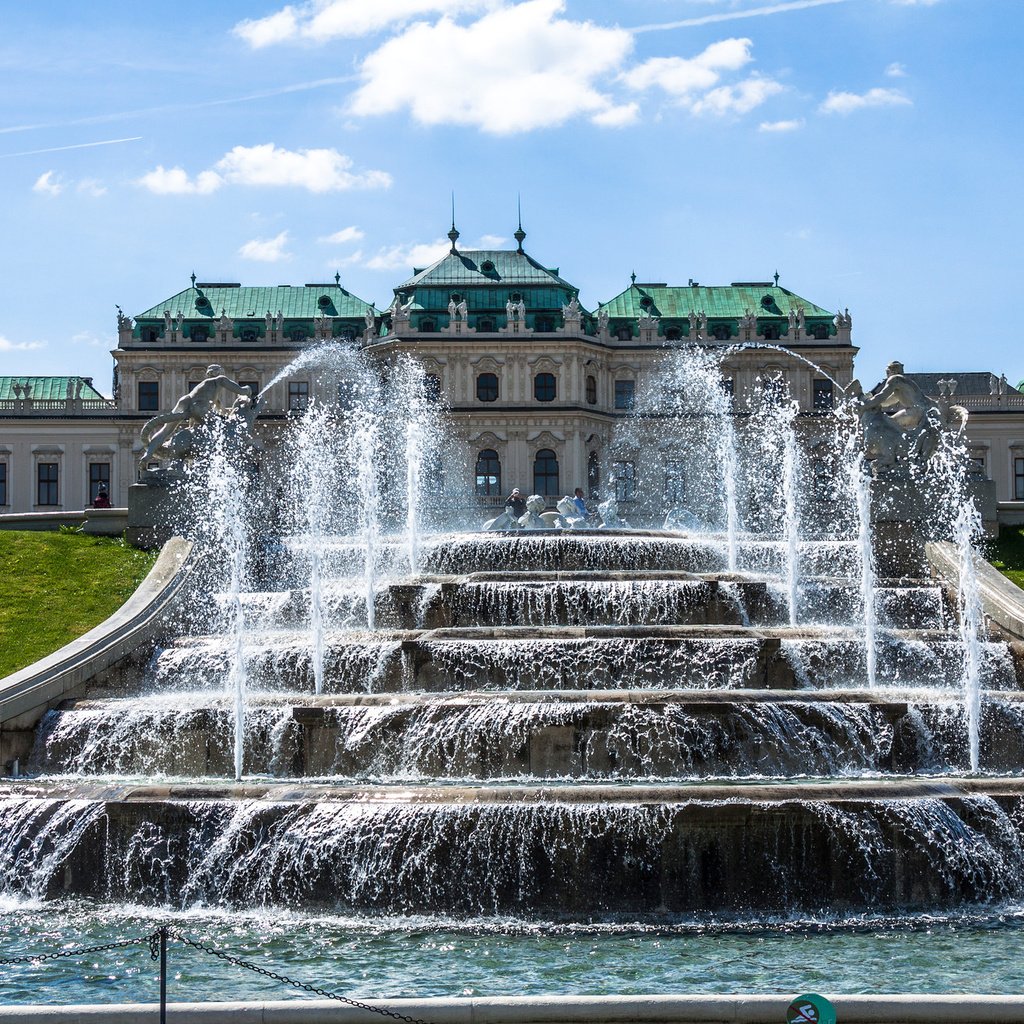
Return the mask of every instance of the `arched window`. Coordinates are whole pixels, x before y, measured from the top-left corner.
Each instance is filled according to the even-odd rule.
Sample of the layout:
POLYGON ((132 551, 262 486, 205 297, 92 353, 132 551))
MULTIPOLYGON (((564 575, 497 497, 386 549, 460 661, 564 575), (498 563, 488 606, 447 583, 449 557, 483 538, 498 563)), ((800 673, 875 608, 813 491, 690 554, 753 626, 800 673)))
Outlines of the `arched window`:
POLYGON ((439 376, 435 374, 427 374, 423 380, 423 394, 426 401, 433 403, 439 401, 441 394, 441 380, 439 376))
POLYGON ((258 342, 258 329, 254 326, 248 326, 241 329, 239 337, 242 342, 253 343, 258 342))
POLYGON ((556 379, 553 373, 539 373, 535 376, 534 383, 534 392, 536 400, 544 402, 554 401, 556 397, 556 379))
POLYGON ((763 327, 762 335, 764 339, 774 341, 779 340, 780 336, 780 331, 778 325, 768 324, 763 327))
POLYGON ((815 340, 825 340, 828 338, 829 334, 828 326, 825 324, 815 324, 812 329, 812 335, 815 340))
POLYGON ((597 404, 597 384, 595 376, 586 376, 586 400, 588 404, 593 405, 597 404))
POLYGON ((476 392, 478 400, 485 402, 493 402, 497 400, 499 396, 499 382, 496 374, 488 372, 479 374, 477 378, 476 387, 476 392))
POLYGON ((209 339, 210 331, 209 325, 205 323, 193 325, 190 329, 190 338, 192 342, 205 342, 209 339))
POLYGON ((619 410, 632 410, 635 405, 635 381, 630 379, 617 379, 615 382, 615 408, 619 410))
POLYGON ((430 318, 425 318, 420 320, 417 326, 420 333, 432 333, 436 332, 436 322, 430 318))
POLYGON ((290 339, 294 342, 300 342, 306 340, 309 336, 309 329, 304 325, 297 325, 288 332, 290 339))
POLYGON ((728 341, 731 335, 730 327, 726 324, 717 324, 712 327, 712 336, 719 341, 728 341))
POLYGON ((497 496, 501 494, 501 473, 500 462, 497 452, 492 449, 486 449, 479 452, 476 463, 476 480, 475 491, 478 496, 497 496))
POLYGON ((545 315, 535 317, 535 331, 545 333, 552 333, 555 329, 554 320, 551 316, 545 315))
POLYGON ((476 329, 480 332, 494 332, 497 330, 496 321, 493 317, 481 317, 477 319, 476 329))
POLYGON ((682 336, 681 328, 677 327, 670 327, 665 330, 664 337, 668 340, 681 340, 682 336))
POLYGON ((601 474, 600 465, 600 458, 598 452, 592 451, 588 453, 587 473, 588 493, 591 498, 598 498, 600 491, 601 474))
POLYGON ((627 325, 617 328, 616 335, 617 339, 621 341, 628 341, 632 339, 632 329, 627 325))
POLYGON ((534 493, 544 496, 554 496, 560 494, 558 461, 554 451, 549 449, 539 449, 536 454, 534 462, 534 493))
POLYGON ((160 328, 153 326, 140 327, 140 341, 148 343, 153 343, 160 340, 160 328))

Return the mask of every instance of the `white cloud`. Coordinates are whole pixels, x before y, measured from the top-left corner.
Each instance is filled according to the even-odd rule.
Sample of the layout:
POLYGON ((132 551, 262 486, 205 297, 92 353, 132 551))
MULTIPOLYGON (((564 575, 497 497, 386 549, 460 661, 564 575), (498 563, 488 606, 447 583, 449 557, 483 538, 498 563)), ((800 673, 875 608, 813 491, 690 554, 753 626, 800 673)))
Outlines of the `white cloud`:
POLYGON ((116 339, 101 336, 89 331, 85 331, 74 334, 71 339, 72 344, 100 348, 107 348, 116 347, 116 339))
POLYGON ((400 268, 427 267, 442 257, 450 248, 451 244, 449 240, 443 238, 427 243, 404 243, 380 249, 377 254, 366 261, 365 266, 372 270, 391 270, 400 268))
POLYGON ((939 0, 890 0, 894 5, 901 6, 932 6, 941 1, 939 0))
POLYGON ((694 114, 712 114, 718 116, 724 116, 730 114, 745 114, 759 106, 772 96, 782 91, 784 86, 769 77, 753 76, 736 84, 720 86, 711 90, 692 104, 691 109, 694 114))
POLYGON ((564 0, 527 0, 512 6, 495 10, 464 27, 445 17, 435 24, 417 23, 383 44, 363 61, 360 71, 363 83, 351 98, 350 113, 360 116, 384 115, 408 109, 415 120, 426 125, 445 124, 472 125, 492 134, 508 134, 559 125, 578 115, 599 115, 614 110, 614 101, 597 86, 614 77, 634 44, 630 32, 557 17, 565 8, 564 0))
POLYGON ((106 194, 108 190, 101 182, 96 179, 84 179, 79 181, 76 187, 78 192, 94 198, 97 198, 106 194))
POLYGON ((833 90, 819 108, 822 113, 836 113, 845 115, 864 108, 888 106, 911 105, 912 101, 899 90, 875 87, 862 94, 833 90))
POLYGON ((165 169, 162 165, 140 178, 137 183, 157 194, 210 194, 226 184, 250 186, 300 187, 316 193, 365 188, 388 188, 392 177, 384 171, 373 170, 357 173, 350 170, 353 160, 334 149, 314 149, 291 151, 268 143, 248 147, 236 146, 221 158, 212 169, 201 171, 193 180, 182 167, 165 169))
POLYGON ((330 235, 322 237, 318 239, 321 243, 338 244, 344 244, 355 241, 362 240, 365 236, 363 230, 356 226, 348 226, 330 235))
POLYGON ((906 77, 907 73, 905 65, 900 62, 893 62, 886 67, 884 74, 889 77, 906 77))
POLYGON ((54 171, 50 170, 40 175, 32 187, 33 191, 51 196, 57 196, 64 190, 64 186, 56 176, 54 171))
POLYGON ((506 237, 488 234, 484 234, 479 240, 477 247, 481 249, 498 249, 507 241, 506 237))
POLYGON ((264 18, 244 20, 234 26, 233 32, 256 49, 277 43, 305 40, 323 42, 336 38, 353 38, 367 35, 426 16, 458 14, 464 12, 483 12, 500 7, 500 0, 355 0, 316 0, 296 6, 289 5, 264 18))
POLYGON ((238 250, 239 256, 248 260, 271 263, 286 261, 292 258, 292 254, 285 250, 288 240, 288 233, 286 229, 273 238, 269 239, 255 239, 245 242, 238 250))
POLYGON ((730 38, 712 44, 694 58, 672 57, 652 58, 636 66, 622 76, 627 86, 638 91, 656 86, 675 98, 685 101, 695 93, 710 89, 719 82, 722 72, 740 69, 752 60, 751 53, 752 41, 747 38, 730 38))
POLYGON ((40 349, 46 347, 46 342, 41 341, 23 342, 13 342, 0 334, 0 352, 28 351, 40 349))
POLYGON ((189 194, 209 194, 217 190, 224 183, 219 175, 211 171, 200 172, 195 179, 190 179, 186 171, 181 167, 165 168, 161 164, 158 167, 139 178, 137 183, 155 194, 162 195, 189 194))
POLYGON ((611 107, 592 116, 590 122, 601 127, 623 127, 633 123, 638 120, 640 111, 639 105, 634 102, 611 107))
POLYGON ((782 120, 771 122, 761 122, 757 131, 765 133, 786 133, 796 131, 802 128, 805 123, 804 119, 796 119, 782 120))

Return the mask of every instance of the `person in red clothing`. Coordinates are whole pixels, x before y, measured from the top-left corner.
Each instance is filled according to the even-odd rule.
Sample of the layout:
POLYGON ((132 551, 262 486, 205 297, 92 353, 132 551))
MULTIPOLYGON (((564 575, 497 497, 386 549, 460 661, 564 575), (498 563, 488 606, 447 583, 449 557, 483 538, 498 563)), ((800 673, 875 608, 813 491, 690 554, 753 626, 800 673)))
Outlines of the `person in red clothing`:
POLYGON ((92 508, 111 508, 111 502, 107 490, 101 485, 92 504, 92 508))

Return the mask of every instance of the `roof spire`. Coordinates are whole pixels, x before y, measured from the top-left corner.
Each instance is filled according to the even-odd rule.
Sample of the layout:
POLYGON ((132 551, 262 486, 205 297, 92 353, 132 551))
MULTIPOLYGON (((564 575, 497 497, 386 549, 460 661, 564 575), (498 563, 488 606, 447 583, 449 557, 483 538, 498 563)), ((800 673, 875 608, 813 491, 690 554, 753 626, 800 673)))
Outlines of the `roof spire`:
POLYGON ((632 284, 635 284, 637 275, 636 276, 635 270, 630 275, 632 284))
POLYGON ((337 286, 340 287, 340 271, 336 271, 336 273, 334 276, 335 281, 337 286))
POLYGON ((523 244, 526 234, 522 227, 521 219, 521 195, 517 192, 517 207, 518 225, 517 230, 513 233, 517 243, 517 252, 523 255, 523 244))
POLYGON ((191 282, 193 287, 195 287, 196 277, 196 275, 193 270, 191 277, 191 282))
POLYGON ((451 248, 450 253, 456 254, 456 243, 460 235, 455 224, 455 208, 454 191, 452 191, 451 199, 452 209, 452 223, 450 231, 448 233, 448 237, 451 241, 451 248))
POLYGON ((776 270, 774 274, 774 279, 775 287, 778 287, 778 284, 780 276, 779 272, 776 270))

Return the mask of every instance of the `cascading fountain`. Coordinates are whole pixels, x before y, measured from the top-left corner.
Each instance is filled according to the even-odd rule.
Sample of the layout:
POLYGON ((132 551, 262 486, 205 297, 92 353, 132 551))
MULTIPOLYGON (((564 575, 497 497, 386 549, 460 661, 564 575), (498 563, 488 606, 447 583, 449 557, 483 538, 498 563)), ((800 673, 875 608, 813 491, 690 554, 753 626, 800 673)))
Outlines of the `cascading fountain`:
MULTIPOLYGON (((718 352, 675 353, 611 445, 613 461, 634 463, 633 529, 425 533, 422 495, 446 496, 425 478, 443 457, 433 407, 412 363, 392 366, 383 381, 351 352, 320 349, 327 395, 349 381, 340 409, 316 401, 281 427, 293 437, 279 449, 297 474, 291 492, 320 475, 280 524, 266 521, 267 496, 252 495, 248 522, 235 499, 249 487, 241 460, 210 458, 204 487, 222 506, 205 550, 223 622, 195 617, 143 664, 138 657, 113 681, 51 711, 38 727, 27 778, 0 783, 0 932, 12 954, 32 944, 55 912, 106 942, 136 931, 139 917, 174 915, 262 956, 301 956, 311 972, 355 959, 376 985, 346 975, 354 995, 436 994, 623 986, 628 962, 642 991, 731 984, 722 950, 758 957, 753 986, 782 987, 779 963, 826 964, 837 988, 867 987, 894 972, 884 956, 865 957, 863 935, 898 933, 928 970, 942 959, 914 922, 955 921, 958 954, 989 948, 991 928, 965 934, 965 922, 1004 919, 1024 895, 1024 788, 1015 777, 1024 758, 1024 662, 1013 643, 987 635, 970 591, 970 516, 956 535, 964 555, 959 623, 951 627, 946 592, 920 569, 898 577, 875 564, 873 491, 849 416, 796 424, 788 405, 751 415, 748 395, 726 396, 718 352), (690 979, 656 972, 668 953, 704 958, 690 979), (830 442, 820 479, 802 445, 830 442), (243 562, 264 552, 259 573, 243 562)), ((9 992, 55 985, 47 966, 12 975, 9 992)))

